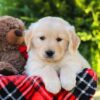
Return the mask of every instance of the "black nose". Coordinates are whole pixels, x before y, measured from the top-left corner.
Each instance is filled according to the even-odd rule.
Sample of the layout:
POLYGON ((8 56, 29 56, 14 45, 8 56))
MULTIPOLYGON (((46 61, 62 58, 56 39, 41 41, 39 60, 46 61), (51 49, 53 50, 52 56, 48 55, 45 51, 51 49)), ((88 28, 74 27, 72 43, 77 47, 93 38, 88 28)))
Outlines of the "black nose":
POLYGON ((23 36, 22 35, 22 31, 18 30, 15 30, 15 35, 19 37, 23 36))
POLYGON ((54 53, 55 52, 51 50, 47 50, 49 51, 46 51, 46 55, 49 57, 53 57, 54 53))

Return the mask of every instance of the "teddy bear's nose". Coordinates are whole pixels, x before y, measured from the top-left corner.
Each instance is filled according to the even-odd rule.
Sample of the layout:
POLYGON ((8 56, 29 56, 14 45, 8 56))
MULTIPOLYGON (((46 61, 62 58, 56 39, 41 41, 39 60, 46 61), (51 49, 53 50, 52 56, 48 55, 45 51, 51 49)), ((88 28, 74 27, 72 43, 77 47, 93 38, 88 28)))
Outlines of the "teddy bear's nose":
POLYGON ((22 35, 22 31, 18 30, 15 30, 15 35, 19 37, 23 36, 22 35))

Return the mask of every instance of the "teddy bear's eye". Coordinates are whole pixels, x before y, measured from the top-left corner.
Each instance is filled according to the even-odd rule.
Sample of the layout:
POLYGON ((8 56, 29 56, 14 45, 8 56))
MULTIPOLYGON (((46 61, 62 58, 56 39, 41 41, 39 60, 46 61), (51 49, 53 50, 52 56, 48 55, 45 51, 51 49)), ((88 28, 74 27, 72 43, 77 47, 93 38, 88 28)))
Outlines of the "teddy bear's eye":
POLYGON ((59 37, 55 40, 57 40, 57 42, 59 42, 63 40, 63 39, 59 37))
POLYGON ((45 40, 45 38, 46 37, 42 36, 41 35, 40 40, 45 40))

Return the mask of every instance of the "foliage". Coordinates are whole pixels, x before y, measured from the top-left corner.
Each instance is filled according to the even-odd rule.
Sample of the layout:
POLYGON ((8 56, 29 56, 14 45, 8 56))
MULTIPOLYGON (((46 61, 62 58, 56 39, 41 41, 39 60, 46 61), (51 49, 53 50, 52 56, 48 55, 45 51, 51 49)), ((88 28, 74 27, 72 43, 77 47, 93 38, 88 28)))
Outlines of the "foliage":
POLYGON ((26 22, 26 25, 29 25, 30 23, 35 21, 42 17, 47 16, 58 16, 63 18, 68 21, 72 24, 75 25, 77 33, 81 39, 81 44, 79 49, 80 51, 87 59, 92 65, 95 70, 99 73, 100 71, 99 67, 100 65, 100 1, 98 0, 0 0, 0 15, 10 15, 21 18, 23 20, 26 22))

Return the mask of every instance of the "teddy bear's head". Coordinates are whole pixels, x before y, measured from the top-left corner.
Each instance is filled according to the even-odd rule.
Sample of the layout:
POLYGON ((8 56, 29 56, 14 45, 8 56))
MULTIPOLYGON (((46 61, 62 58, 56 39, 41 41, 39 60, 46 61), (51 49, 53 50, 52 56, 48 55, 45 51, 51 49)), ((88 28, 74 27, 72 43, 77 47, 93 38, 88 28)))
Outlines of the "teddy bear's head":
POLYGON ((5 51, 9 49, 15 49, 21 44, 24 42, 23 34, 24 28, 24 23, 19 19, 14 17, 8 16, 4 16, 0 17, 0 51, 5 51))

